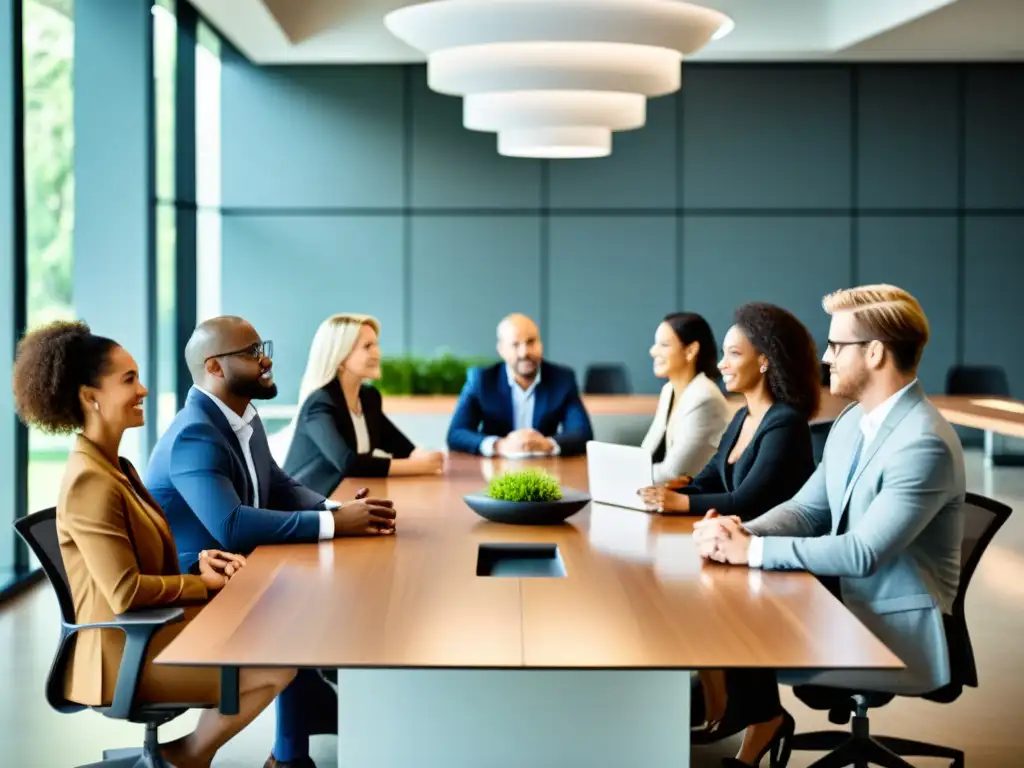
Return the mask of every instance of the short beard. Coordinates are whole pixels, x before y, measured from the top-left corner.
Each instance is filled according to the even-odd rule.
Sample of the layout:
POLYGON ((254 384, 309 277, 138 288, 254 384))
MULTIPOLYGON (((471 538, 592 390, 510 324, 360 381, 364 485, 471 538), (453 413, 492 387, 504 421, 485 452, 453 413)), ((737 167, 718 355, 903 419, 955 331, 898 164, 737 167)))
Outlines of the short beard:
POLYGON ((867 372, 862 371, 860 374, 851 379, 848 374, 847 378, 840 377, 838 391, 834 393, 836 396, 852 400, 859 401, 867 384, 868 378, 867 372))
POLYGON ((237 381, 229 382, 229 390, 233 396, 249 400, 269 400, 275 398, 278 391, 275 383, 268 387, 263 385, 257 380, 253 380, 237 381))

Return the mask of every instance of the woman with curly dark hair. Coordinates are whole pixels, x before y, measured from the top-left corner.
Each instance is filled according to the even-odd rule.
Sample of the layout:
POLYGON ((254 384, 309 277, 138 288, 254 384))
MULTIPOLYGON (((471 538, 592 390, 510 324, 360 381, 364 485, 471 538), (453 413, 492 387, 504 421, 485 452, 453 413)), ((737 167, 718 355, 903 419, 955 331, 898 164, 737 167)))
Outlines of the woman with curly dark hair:
MULTIPOLYGON (((139 378, 138 366, 130 354, 113 340, 94 335, 82 322, 57 322, 29 332, 18 345, 13 377, 16 410, 24 421, 50 433, 78 433, 64 473, 56 513, 57 535, 78 623, 114 622, 117 615, 139 609, 179 605, 185 608, 185 621, 160 629, 150 642, 134 701, 138 703, 190 703, 216 705, 219 699, 218 669, 156 666, 151 661, 186 625, 206 601, 246 564, 243 557, 213 550, 201 554, 196 573, 180 573, 176 548, 164 513, 148 493, 131 463, 118 454, 124 430, 144 425, 143 402, 148 393, 139 378)), ((225 717, 212 708, 204 711, 194 732, 160 747, 164 760, 180 768, 208 768, 217 750, 262 711, 294 677, 294 670, 247 669, 240 672, 240 713, 225 717)), ((67 668, 64 686, 67 699, 88 706, 110 706, 124 649, 124 635, 115 629, 83 630, 76 639, 67 668)))
MULTIPOLYGON (((793 497, 813 473, 814 464, 809 421, 820 407, 819 366, 815 343, 807 328, 789 312, 772 304, 752 303, 739 307, 723 344, 723 356, 718 365, 728 392, 743 394, 745 403, 735 415, 722 438, 716 454, 692 483, 676 492, 661 486, 640 490, 649 511, 671 514, 733 515, 746 522, 793 497)), ((776 728, 768 746, 745 738, 738 758, 729 758, 729 765, 756 765, 767 750, 776 750, 792 735, 794 723, 787 714, 780 716, 770 708, 770 699, 742 695, 761 686, 775 685, 774 673, 770 670, 702 670, 695 679, 693 722, 702 726, 690 736, 694 744, 717 741, 756 723, 771 722, 776 728)))
POLYGON ((649 511, 667 514, 707 514, 709 510, 750 520, 792 497, 810 476, 814 467, 809 421, 820 405, 819 367, 815 344, 807 328, 789 312, 772 304, 750 303, 739 308, 723 343, 723 356, 719 365, 727 391, 742 394, 746 403, 734 415, 720 442, 716 453, 692 483, 676 492, 660 485, 639 490, 649 511))

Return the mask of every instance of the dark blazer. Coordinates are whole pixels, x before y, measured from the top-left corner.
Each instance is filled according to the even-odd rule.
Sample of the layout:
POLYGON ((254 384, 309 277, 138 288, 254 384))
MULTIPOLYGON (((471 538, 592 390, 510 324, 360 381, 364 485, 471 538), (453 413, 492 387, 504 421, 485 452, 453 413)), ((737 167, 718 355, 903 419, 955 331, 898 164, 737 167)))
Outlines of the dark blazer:
POLYGON ((712 508, 722 516, 737 515, 744 521, 752 520, 779 504, 792 498, 803 486, 814 471, 814 462, 808 417, 788 404, 777 403, 768 410, 748 446, 732 467, 727 466, 729 456, 735 445, 747 414, 747 407, 740 408, 725 431, 716 453, 693 482, 679 491, 690 496, 690 513, 703 515, 712 508))
POLYGON ((145 485, 166 514, 179 551, 179 562, 184 572, 197 561, 200 550, 211 548, 246 554, 259 545, 318 541, 320 531, 320 510, 324 509, 325 496, 307 489, 285 474, 272 458, 264 428, 258 415, 253 419, 250 449, 257 477, 261 508, 251 506, 254 496, 246 463, 238 440, 221 410, 207 395, 193 388, 189 393, 184 406, 154 448, 145 476, 145 485))
MULTIPOLYGON (((514 430, 512 395, 504 362, 487 367, 470 369, 450 424, 446 441, 451 450, 479 455, 481 442, 487 436, 503 437, 514 430)), ((587 441, 593 438, 591 422, 580 398, 574 372, 569 368, 543 361, 540 370, 540 380, 535 391, 533 427, 546 437, 553 437, 559 444, 562 456, 577 455, 585 453, 587 441)))
MULTIPOLYGON (((352 419, 338 380, 334 380, 310 394, 300 408, 284 466, 284 471, 307 487, 329 496, 345 477, 386 477, 389 472, 391 459, 356 453, 357 440, 352 419)), ((416 446, 383 414, 381 394, 372 386, 362 386, 359 395, 372 449, 379 449, 397 458, 408 458, 416 446)))

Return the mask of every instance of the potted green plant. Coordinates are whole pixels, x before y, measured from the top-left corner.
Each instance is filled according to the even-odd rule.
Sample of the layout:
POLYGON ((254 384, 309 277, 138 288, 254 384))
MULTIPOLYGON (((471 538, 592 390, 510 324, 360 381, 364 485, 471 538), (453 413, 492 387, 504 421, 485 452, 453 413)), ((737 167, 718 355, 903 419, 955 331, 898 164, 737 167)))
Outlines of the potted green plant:
POLYGON ((577 490, 561 487, 557 479, 543 469, 532 467, 503 473, 491 479, 486 489, 481 493, 468 494, 463 497, 469 507, 482 517, 495 522, 526 525, 548 525, 561 523, 590 503, 590 495, 577 490))

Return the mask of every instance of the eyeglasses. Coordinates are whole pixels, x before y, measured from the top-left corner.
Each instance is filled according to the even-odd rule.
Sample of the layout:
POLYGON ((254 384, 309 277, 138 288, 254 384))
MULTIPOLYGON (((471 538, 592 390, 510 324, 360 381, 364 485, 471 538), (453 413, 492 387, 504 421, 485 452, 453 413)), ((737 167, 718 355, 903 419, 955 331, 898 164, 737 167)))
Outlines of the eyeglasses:
POLYGON ((205 358, 204 362, 216 358, 231 356, 238 356, 247 357, 258 361, 264 357, 271 359, 273 355, 273 342, 269 340, 265 340, 250 345, 242 349, 211 355, 205 358))
POLYGON ((869 344, 877 340, 875 339, 844 341, 837 341, 829 339, 827 342, 827 348, 832 355, 837 355, 842 348, 846 346, 861 346, 869 344))

